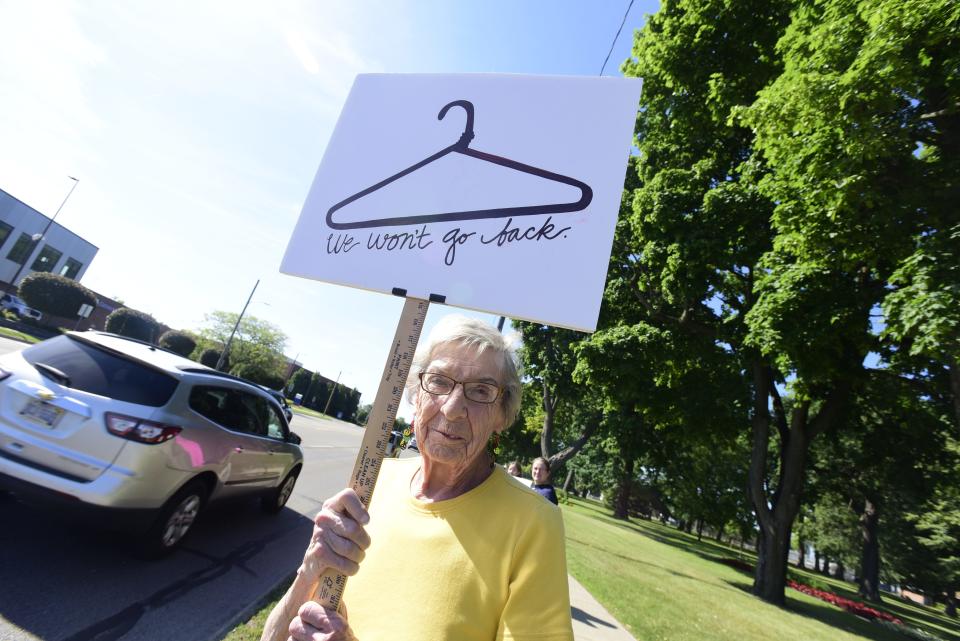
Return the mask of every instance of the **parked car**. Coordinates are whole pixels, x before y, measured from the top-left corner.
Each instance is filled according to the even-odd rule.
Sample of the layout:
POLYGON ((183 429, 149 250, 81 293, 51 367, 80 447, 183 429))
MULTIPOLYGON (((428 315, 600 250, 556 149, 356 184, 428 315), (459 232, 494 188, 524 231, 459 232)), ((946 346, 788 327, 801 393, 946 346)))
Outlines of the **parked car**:
POLYGON ((299 437, 291 432, 276 400, 256 385, 205 367, 154 345, 102 332, 70 332, 0 358, 0 487, 27 496, 61 499, 104 516, 122 515, 140 517, 142 550, 155 557, 172 551, 190 531, 199 512, 212 500, 259 495, 264 511, 278 513, 290 497, 304 461, 299 437))
POLYGON ((279 404, 289 424, 292 419, 293 413, 285 397, 281 392, 265 386, 260 385, 260 387, 273 397, 279 404))
POLYGON ((0 308, 11 311, 21 317, 31 318, 38 321, 42 318, 42 314, 37 310, 28 306, 24 301, 17 296, 9 293, 5 293, 0 298, 0 308))

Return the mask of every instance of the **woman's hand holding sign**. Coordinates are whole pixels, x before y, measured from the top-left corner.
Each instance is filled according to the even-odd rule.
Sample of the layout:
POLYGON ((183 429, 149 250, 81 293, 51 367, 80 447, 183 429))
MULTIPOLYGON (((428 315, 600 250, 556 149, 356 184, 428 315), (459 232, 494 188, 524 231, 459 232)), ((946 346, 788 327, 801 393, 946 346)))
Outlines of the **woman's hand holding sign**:
POLYGON ((370 543, 370 537, 362 526, 369 522, 369 516, 359 497, 353 489, 347 488, 326 500, 320 512, 316 517, 312 537, 298 574, 302 574, 312 582, 319 581, 322 574, 331 569, 347 576, 355 575, 370 543))

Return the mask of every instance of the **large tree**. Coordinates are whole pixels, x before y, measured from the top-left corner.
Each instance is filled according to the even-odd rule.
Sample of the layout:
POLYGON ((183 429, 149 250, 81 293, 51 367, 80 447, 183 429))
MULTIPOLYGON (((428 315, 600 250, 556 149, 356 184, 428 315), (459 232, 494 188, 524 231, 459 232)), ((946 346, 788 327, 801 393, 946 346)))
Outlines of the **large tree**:
POLYGON ((848 409, 863 374, 862 362, 878 342, 869 315, 883 303, 895 273, 933 227, 941 231, 956 181, 953 127, 956 117, 956 77, 956 4, 944 1, 855 3, 844 1, 766 3, 760 1, 682 0, 664 3, 637 36, 632 59, 623 68, 645 80, 637 129, 641 185, 636 194, 632 220, 638 240, 633 265, 634 295, 652 325, 704 336, 722 347, 749 379, 752 399, 750 493, 760 528, 754 594, 782 605, 791 528, 798 510, 808 447, 817 435, 834 427, 848 409), (789 407, 780 398, 785 389, 793 400, 789 407))
MULTIPOLYGON (((247 314, 241 320, 229 348, 228 356, 231 368, 241 374, 245 372, 256 372, 259 378, 274 377, 283 377, 285 365, 283 354, 287 338, 279 328, 269 322, 247 314)), ((225 348, 234 327, 237 323, 238 314, 224 311, 215 311, 205 316, 205 325, 199 332, 202 347, 225 348)))
MULTIPOLYGON (((796 3, 788 29, 776 47, 784 70, 760 92, 755 104, 742 112, 743 122, 756 132, 752 165, 767 167, 759 181, 760 192, 775 205, 770 227, 775 231, 772 247, 760 261, 756 282, 757 302, 747 315, 748 343, 778 371, 792 378, 797 404, 791 418, 790 440, 798 437, 800 448, 836 420, 849 401, 866 352, 875 346, 869 315, 884 302, 925 238, 951 233, 957 221, 960 137, 957 96, 960 55, 960 5, 949 0, 853 2, 833 0, 796 3)), ((766 510, 755 479, 755 502, 763 530, 773 532, 791 517, 789 508, 781 513, 766 510)), ((761 585, 758 593, 770 597, 770 589, 761 585)), ((758 572, 758 585, 767 578, 758 572)))

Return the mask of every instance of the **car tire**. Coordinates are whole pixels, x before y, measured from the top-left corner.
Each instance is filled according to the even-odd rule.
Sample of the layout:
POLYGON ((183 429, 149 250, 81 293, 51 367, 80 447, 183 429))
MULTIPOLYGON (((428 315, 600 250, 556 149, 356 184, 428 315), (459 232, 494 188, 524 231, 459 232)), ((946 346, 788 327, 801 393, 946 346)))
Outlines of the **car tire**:
POLYGON ((207 486, 198 479, 188 483, 170 498, 159 511, 153 524, 140 541, 140 551, 142 556, 151 559, 161 558, 173 552, 182 542, 189 533, 206 501, 208 494, 207 486))
POLYGON ((301 468, 296 468, 289 473, 277 487, 261 498, 261 507, 264 512, 268 514, 277 514, 282 511, 293 492, 294 487, 301 468))

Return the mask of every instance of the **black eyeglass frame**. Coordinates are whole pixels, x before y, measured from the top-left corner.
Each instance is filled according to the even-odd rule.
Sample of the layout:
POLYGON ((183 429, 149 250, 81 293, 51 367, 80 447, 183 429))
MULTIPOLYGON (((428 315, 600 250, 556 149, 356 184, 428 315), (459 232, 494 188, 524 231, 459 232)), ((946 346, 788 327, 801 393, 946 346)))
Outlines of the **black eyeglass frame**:
POLYGON ((425 371, 418 374, 421 389, 432 395, 439 396, 452 394, 458 384, 461 385, 464 392, 464 397, 473 402, 484 404, 492 404, 497 402, 503 394, 504 388, 494 384, 481 381, 459 381, 446 375, 435 372, 427 372, 425 371), (489 401, 479 400, 470 397, 467 393, 465 385, 468 383, 484 385, 497 389, 497 393, 495 397, 489 401), (454 383, 449 392, 441 393, 432 391, 427 388, 424 382, 424 375, 439 376, 454 383))

